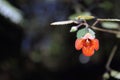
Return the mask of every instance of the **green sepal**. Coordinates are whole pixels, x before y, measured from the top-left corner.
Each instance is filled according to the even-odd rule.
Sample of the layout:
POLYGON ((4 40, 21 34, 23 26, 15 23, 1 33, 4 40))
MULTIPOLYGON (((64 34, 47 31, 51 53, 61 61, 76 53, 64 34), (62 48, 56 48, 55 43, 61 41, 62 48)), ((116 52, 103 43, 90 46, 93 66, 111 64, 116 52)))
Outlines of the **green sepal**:
POLYGON ((85 36, 86 33, 90 33, 93 37, 95 37, 95 33, 92 29, 88 28, 87 30, 87 28, 83 28, 83 29, 78 30, 76 36, 77 38, 81 38, 85 36))

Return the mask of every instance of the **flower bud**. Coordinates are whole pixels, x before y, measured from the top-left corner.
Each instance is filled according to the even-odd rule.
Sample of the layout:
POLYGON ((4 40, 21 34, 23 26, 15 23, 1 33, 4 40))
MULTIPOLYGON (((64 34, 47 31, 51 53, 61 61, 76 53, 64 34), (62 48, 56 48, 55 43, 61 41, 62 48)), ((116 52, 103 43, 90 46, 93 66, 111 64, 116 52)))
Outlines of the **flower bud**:
POLYGON ((77 26, 73 26, 73 28, 72 26, 70 32, 74 32, 78 30, 77 26))

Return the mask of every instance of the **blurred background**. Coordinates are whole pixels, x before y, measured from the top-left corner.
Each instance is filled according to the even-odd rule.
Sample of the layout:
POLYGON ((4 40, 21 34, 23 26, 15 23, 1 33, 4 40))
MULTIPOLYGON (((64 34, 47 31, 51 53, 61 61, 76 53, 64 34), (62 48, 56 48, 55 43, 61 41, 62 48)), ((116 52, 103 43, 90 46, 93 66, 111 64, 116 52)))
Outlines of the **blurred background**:
MULTIPOLYGON (((72 33, 69 32, 72 25, 56 26, 50 26, 50 23, 57 21, 68 20, 71 16, 83 14, 90 14, 96 17, 101 18, 120 18, 120 8, 119 10, 120 1, 118 0, 0 0, 0 80, 104 80, 103 75, 106 71, 106 70, 105 66, 110 55, 112 49, 115 44, 119 45, 118 46, 118 47, 111 63, 110 67, 118 71, 120 71, 120 57, 119 55, 120 51, 120 47, 119 38, 117 38, 115 34, 105 33, 106 32, 95 31, 96 33, 96 37, 99 39, 100 43, 100 48, 97 52, 96 51, 94 56, 90 57, 86 57, 81 54, 81 51, 76 51, 74 45, 74 43, 76 39, 76 32, 72 33)), ((116 78, 110 77, 109 80, 116 80, 116 78)), ((97 26, 101 27, 101 23, 97 26)), ((120 28, 118 29, 114 29, 116 30, 120 30, 120 28)), ((90 24, 92 23, 91 21, 90 24)))

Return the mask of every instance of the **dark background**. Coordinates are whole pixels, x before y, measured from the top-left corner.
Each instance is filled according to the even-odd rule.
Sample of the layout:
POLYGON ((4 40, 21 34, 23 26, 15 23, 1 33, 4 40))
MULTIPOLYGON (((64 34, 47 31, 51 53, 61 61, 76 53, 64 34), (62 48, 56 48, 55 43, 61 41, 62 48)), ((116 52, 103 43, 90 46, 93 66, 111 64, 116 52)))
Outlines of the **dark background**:
MULTIPOLYGON (((98 31, 94 31, 96 32, 96 37, 99 39, 100 43, 100 47, 99 52, 98 50, 93 57, 87 58, 83 56, 83 61, 89 58, 88 62, 84 62, 82 63, 80 58, 81 52, 82 51, 76 51, 74 47, 74 43, 76 38, 76 32, 74 33, 69 33, 70 27, 73 25, 57 26, 50 26, 50 23, 55 21, 68 20, 69 16, 76 13, 75 8, 81 9, 82 12, 88 11, 89 12, 93 15, 100 18, 120 18, 120 11, 119 7, 120 1, 118 0, 7 0, 9 3, 15 7, 23 12, 23 19, 24 19, 23 23, 16 24, 1 14, 0 15, 0 80, 102 80, 102 76, 106 71, 105 66, 109 56, 112 48, 116 43, 118 46, 118 48, 110 66, 114 69, 119 71, 120 69, 120 57, 119 55, 120 51, 119 47, 120 49, 119 39, 113 34, 98 31), (74 6, 79 5, 76 7, 74 6)), ((109 79, 113 80, 112 78, 109 79)))

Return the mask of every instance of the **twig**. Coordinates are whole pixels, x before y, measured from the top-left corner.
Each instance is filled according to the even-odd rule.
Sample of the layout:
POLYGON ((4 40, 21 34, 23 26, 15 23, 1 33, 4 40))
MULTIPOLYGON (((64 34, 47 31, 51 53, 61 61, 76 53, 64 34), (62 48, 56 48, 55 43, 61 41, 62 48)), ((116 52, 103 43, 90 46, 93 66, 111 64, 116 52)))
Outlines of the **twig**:
POLYGON ((110 65, 113 58, 117 49, 117 45, 114 45, 114 46, 111 52, 107 62, 106 64, 106 68, 109 72, 111 70, 110 65))
POLYGON ((96 20, 101 21, 117 21, 115 22, 120 21, 120 19, 101 19, 99 18, 96 20))
POLYGON ((120 31, 107 30, 105 29, 100 28, 93 26, 91 26, 92 29, 100 31, 105 32, 116 34, 119 34, 120 32, 120 31))
POLYGON ((97 21, 95 21, 91 27, 92 29, 100 31, 105 32, 116 34, 119 34, 120 32, 120 31, 118 31, 108 30, 96 27, 95 26, 98 22, 103 21, 120 21, 119 19, 97 19, 97 21))
POLYGON ((100 21, 98 20, 96 21, 95 21, 91 27, 93 27, 100 21))

